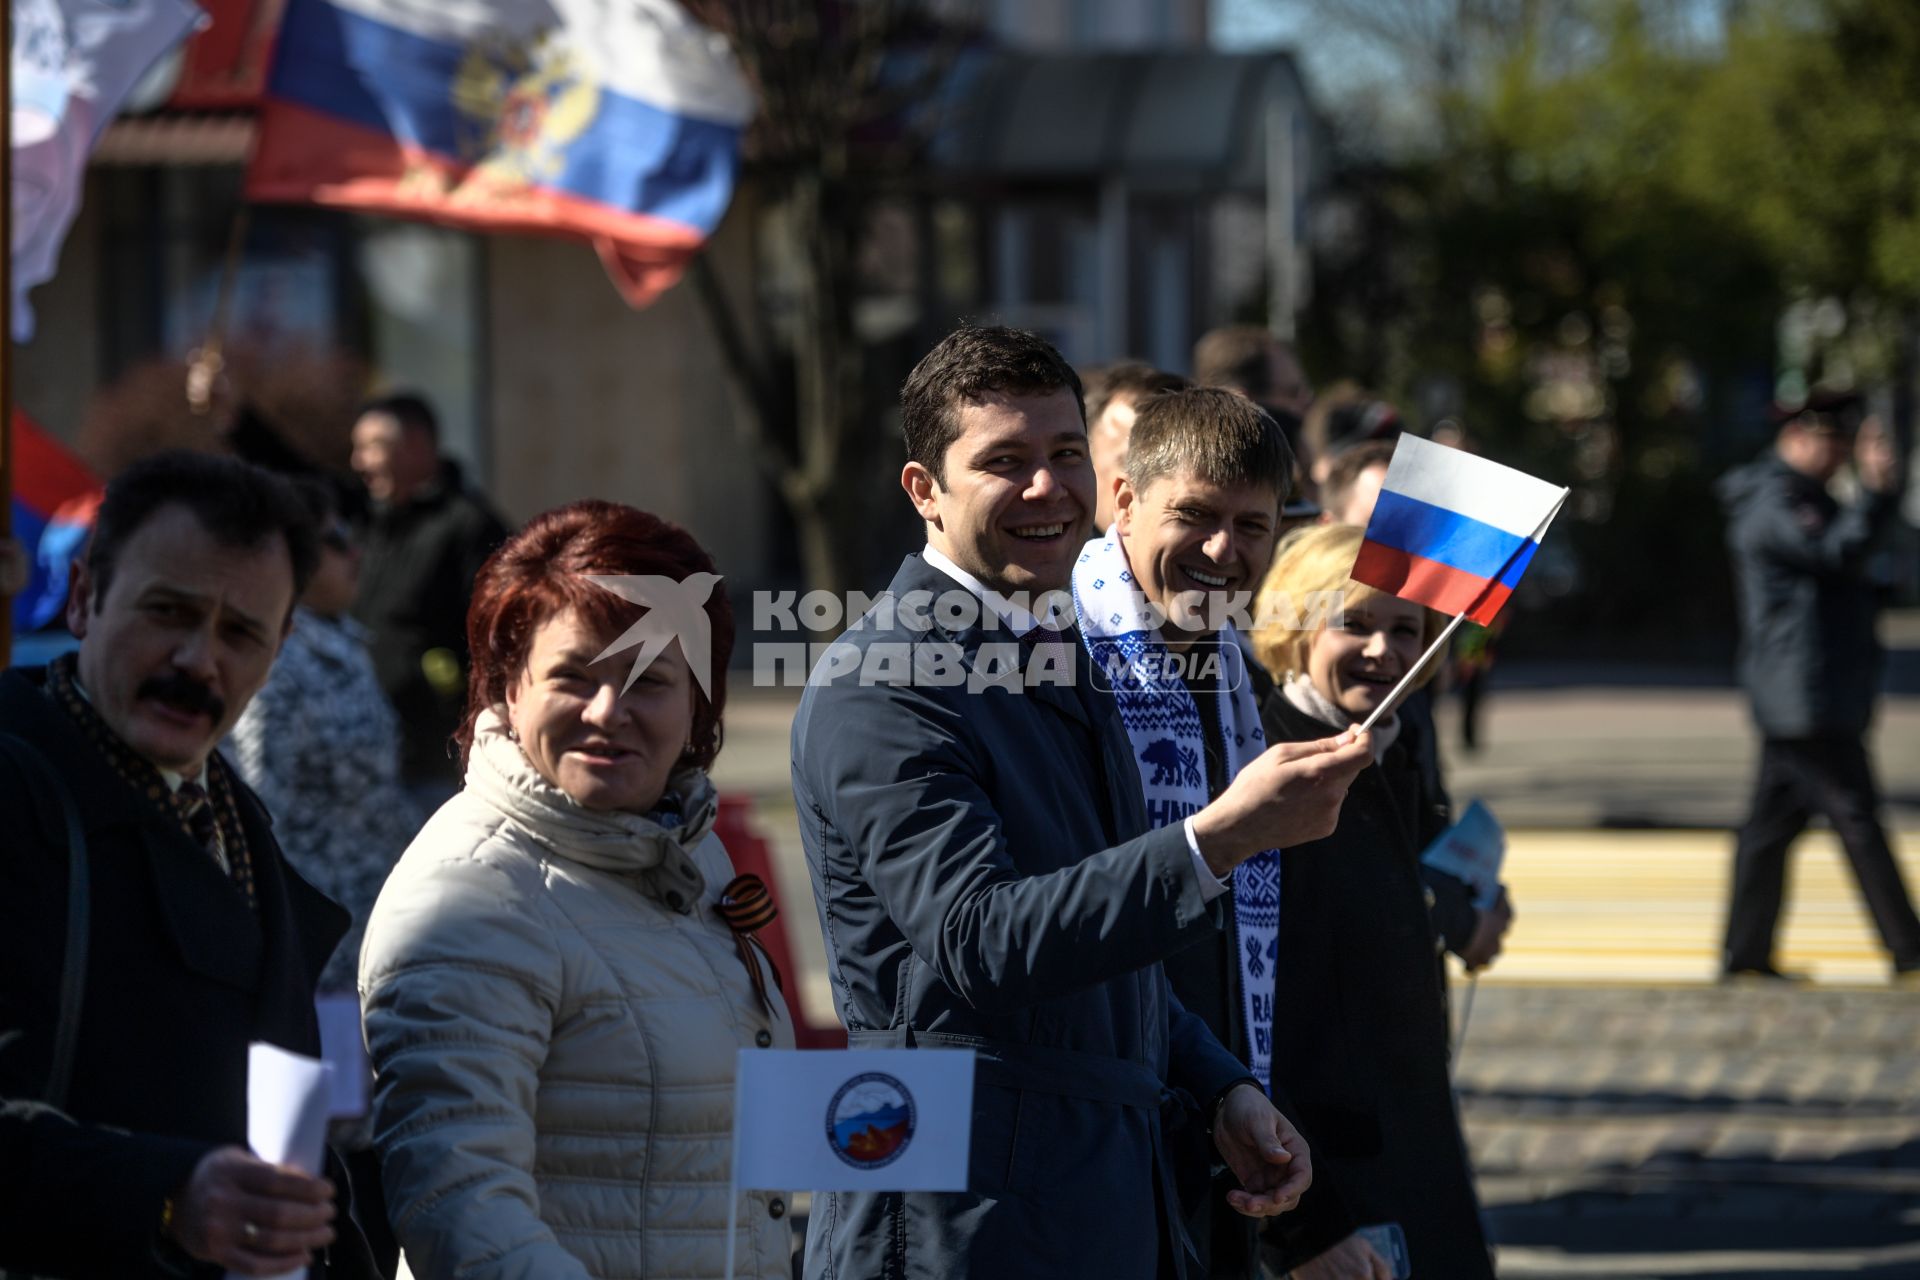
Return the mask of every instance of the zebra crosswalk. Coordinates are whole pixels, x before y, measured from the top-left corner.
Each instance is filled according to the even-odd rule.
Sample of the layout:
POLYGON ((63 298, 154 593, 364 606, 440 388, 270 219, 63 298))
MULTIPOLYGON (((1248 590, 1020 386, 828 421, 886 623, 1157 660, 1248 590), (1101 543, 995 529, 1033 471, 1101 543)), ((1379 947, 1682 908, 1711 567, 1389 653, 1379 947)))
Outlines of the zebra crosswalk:
MULTIPOLYGON (((1504 873, 1516 914, 1503 956, 1483 977, 1495 981, 1639 982, 1708 982, 1717 976, 1733 847, 1732 834, 1721 831, 1511 831, 1504 873)), ((1820 983, 1884 984, 1890 967, 1838 842, 1829 831, 1804 834, 1790 855, 1789 892, 1776 955, 1778 967, 1807 973, 1820 983)), ((1920 887, 1920 832, 1890 832, 1909 890, 1920 887)))

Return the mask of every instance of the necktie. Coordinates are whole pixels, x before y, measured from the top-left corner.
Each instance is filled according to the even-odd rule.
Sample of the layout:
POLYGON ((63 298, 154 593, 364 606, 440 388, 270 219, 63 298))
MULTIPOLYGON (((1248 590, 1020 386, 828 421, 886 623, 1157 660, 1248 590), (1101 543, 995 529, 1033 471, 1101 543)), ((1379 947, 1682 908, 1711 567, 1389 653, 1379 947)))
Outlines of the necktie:
POLYGON ((205 788, 198 781, 185 781, 177 789, 176 798, 183 811, 190 834, 224 868, 226 864, 218 839, 217 823, 213 805, 205 788))
POLYGON ((1036 625, 1021 638, 1028 652, 1029 671, 1039 670, 1042 674, 1041 678, 1057 684, 1073 685, 1077 681, 1074 649, 1078 644, 1078 631, 1070 625, 1060 630, 1047 629, 1044 625, 1036 625))

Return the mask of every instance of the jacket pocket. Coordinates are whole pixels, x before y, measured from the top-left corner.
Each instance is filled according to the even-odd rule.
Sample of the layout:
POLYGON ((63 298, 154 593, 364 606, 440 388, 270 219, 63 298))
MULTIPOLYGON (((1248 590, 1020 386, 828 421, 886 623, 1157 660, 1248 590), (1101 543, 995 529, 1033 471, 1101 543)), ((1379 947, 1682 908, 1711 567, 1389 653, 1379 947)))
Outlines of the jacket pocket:
POLYGON ((1024 1128, 1022 1122, 1026 1109, 1026 1091, 1006 1088, 981 1082, 976 1084, 973 1131, 969 1162, 969 1190, 975 1194, 997 1198, 1014 1189, 1016 1171, 1024 1128))

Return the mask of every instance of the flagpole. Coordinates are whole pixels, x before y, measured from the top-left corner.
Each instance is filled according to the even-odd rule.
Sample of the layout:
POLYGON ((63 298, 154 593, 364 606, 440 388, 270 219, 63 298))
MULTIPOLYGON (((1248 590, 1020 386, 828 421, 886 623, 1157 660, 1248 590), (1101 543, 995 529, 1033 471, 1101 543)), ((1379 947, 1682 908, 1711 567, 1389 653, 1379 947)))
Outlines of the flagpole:
POLYGON ((1467 619, 1467 613, 1463 612, 1454 617, 1417 663, 1406 672, 1387 697, 1360 726, 1360 732, 1370 731, 1378 721, 1395 708, 1414 681, 1438 653, 1442 651, 1454 634, 1467 619))
MULTIPOLYGON (((0 335, 0 556, 13 538, 12 499, 16 477, 13 426, 13 274, 12 251, 14 215, 12 197, 13 178, 11 53, 12 49, 12 6, 9 1, 0 17, 0 45, 6 56, 0 68, 0 99, 5 101, 6 145, 0 156, 0 228, 4 228, 4 254, 0 254, 0 297, 5 307, 4 335, 0 335)), ((11 665, 13 597, 0 582, 0 670, 11 665)))

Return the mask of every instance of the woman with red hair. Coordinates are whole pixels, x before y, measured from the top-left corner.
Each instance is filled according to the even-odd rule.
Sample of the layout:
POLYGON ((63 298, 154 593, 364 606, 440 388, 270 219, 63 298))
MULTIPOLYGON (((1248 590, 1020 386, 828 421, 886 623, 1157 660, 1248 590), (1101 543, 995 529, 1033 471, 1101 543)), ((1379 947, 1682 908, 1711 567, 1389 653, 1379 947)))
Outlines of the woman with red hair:
MULTIPOLYGON (((366 1037, 376 1070, 374 1117, 389 1211, 410 1274, 419 1277, 719 1277, 725 1266, 734 1065, 740 1048, 792 1046, 792 1027, 768 959, 747 935, 772 915, 763 885, 735 874, 712 828, 716 797, 705 771, 719 750, 734 619, 709 555, 680 527, 623 505, 584 500, 538 516, 494 554, 479 573, 470 610, 471 704, 459 737, 465 756, 465 787, 430 820, 389 879, 372 914, 360 967, 366 1037)), ((771 1278, 791 1274, 785 1197, 749 1192, 739 1204, 738 1275, 771 1278)))

